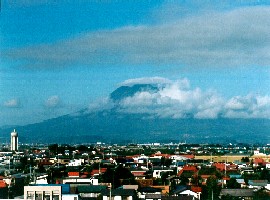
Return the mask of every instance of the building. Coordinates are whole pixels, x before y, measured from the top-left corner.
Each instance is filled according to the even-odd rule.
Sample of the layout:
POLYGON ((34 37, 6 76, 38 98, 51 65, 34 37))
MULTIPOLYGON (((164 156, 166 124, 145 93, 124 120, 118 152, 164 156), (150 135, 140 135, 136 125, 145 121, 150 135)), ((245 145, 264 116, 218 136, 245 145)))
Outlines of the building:
POLYGON ((11 146, 11 151, 18 151, 18 134, 15 129, 13 130, 15 131, 11 132, 11 145, 10 148, 11 146))
POLYGON ((68 184, 36 184, 38 185, 24 186, 24 199, 41 200, 63 200, 78 199, 79 195, 77 194, 71 194, 70 191, 70 185, 68 184))
POLYGON ((47 185, 49 186, 24 186, 24 199, 41 199, 39 200, 46 199, 51 200, 53 199, 58 200, 56 199, 60 200, 62 196, 61 190, 61 186, 51 186, 47 185))

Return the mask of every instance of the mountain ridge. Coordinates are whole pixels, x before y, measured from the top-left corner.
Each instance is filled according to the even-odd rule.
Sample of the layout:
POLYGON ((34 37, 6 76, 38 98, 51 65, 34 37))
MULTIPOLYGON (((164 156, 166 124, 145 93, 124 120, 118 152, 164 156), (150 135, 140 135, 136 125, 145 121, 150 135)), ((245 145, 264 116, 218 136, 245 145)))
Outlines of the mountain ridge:
POLYGON ((149 84, 140 84, 142 85, 122 86, 112 92, 109 99, 115 103, 111 108, 90 110, 92 109, 84 109, 72 114, 65 115, 34 124, 30 124, 23 126, 9 127, 0 129, 0 137, 9 140, 11 131, 15 128, 19 134, 19 141, 23 143, 87 143, 104 142, 108 143, 161 142, 168 142, 172 141, 176 142, 203 143, 227 143, 231 142, 250 143, 270 143, 269 133, 270 131, 270 119, 254 119, 222 118, 220 117, 212 119, 197 119, 191 116, 182 118, 176 118, 155 116, 150 113, 133 113, 123 112, 123 108, 120 106, 119 102, 133 96, 139 92, 144 92, 155 93, 159 89, 157 85, 149 84))

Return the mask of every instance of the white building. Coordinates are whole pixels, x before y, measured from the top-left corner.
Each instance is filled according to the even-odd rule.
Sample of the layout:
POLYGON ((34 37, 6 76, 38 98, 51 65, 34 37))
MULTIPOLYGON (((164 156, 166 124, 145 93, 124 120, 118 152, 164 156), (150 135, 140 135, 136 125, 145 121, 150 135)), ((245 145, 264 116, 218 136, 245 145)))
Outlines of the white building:
POLYGON ((11 151, 18 151, 18 134, 15 129, 13 130, 15 131, 11 132, 11 151))

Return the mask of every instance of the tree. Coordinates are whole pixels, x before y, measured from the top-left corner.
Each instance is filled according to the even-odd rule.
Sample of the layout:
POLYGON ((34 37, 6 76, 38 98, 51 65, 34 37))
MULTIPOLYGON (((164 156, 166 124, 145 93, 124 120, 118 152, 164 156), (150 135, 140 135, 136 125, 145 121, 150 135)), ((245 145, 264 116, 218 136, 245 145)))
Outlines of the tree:
POLYGON ((174 191, 176 188, 176 183, 174 179, 171 181, 171 183, 169 189, 169 195, 172 195, 174 191))
POLYGON ((58 152, 58 144, 52 144, 48 146, 49 151, 54 155, 56 155, 58 152))
POLYGON ((206 184, 206 191, 204 191, 208 194, 204 196, 207 196, 207 199, 218 199, 218 198, 220 191, 221 188, 219 187, 217 183, 218 183, 216 178, 213 176, 211 176, 207 179, 206 184))
POLYGON ((169 177, 170 173, 171 172, 163 172, 161 175, 161 179, 162 185, 166 185, 165 184, 167 185, 168 181, 167 178, 169 177))
POLYGON ((227 183, 227 188, 232 189, 242 188, 241 187, 241 186, 237 181, 235 178, 231 178, 227 183))
POLYGON ((234 197, 230 195, 226 194, 228 195, 223 195, 221 198, 221 200, 239 200, 239 198, 238 197, 234 197))
POLYGON ((191 178, 191 182, 192 184, 197 186, 201 186, 202 180, 201 176, 195 175, 194 174, 191 178))
POLYGON ((269 183, 270 180, 270 175, 269 171, 265 168, 260 172, 260 179, 268 180, 269 183))
POLYGON ((249 163, 247 162, 249 162, 249 158, 247 157, 242 157, 241 162, 249 163))
POLYGON ((180 176, 180 185, 187 185, 189 183, 189 179, 188 178, 184 176, 180 176))
POLYGON ((129 170, 130 169, 125 168, 121 165, 119 165, 116 169, 108 168, 106 172, 102 175, 102 178, 103 182, 108 183, 112 183, 112 187, 115 188, 119 187, 122 183, 127 184, 136 184, 136 182, 134 176, 129 170))
POLYGON ((264 190, 266 189, 261 189, 257 191, 256 191, 254 196, 254 200, 269 200, 270 198, 270 196, 267 191, 264 190))

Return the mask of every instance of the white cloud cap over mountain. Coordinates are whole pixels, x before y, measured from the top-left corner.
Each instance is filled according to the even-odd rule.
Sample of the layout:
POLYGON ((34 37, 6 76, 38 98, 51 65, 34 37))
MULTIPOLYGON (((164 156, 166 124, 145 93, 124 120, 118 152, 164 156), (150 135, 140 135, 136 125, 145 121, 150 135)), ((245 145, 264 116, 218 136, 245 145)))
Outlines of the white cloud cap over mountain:
MULTIPOLYGON (((130 86, 138 84, 147 84, 156 85, 157 90, 149 89, 134 91, 132 95, 122 97, 118 103, 117 106, 119 112, 130 113, 146 113, 156 117, 182 118, 191 117, 202 119, 212 119, 220 117, 227 118, 270 118, 270 97, 266 95, 264 96, 250 94, 246 96, 237 96, 227 99, 215 91, 211 90, 204 91, 198 87, 194 88, 191 87, 188 79, 177 80, 175 81, 155 77, 153 78, 133 79, 125 81, 123 85, 128 85, 130 86), (161 81, 162 85, 159 84, 161 81)), ((106 102, 110 103, 110 109, 112 102, 107 99, 106 102)))

